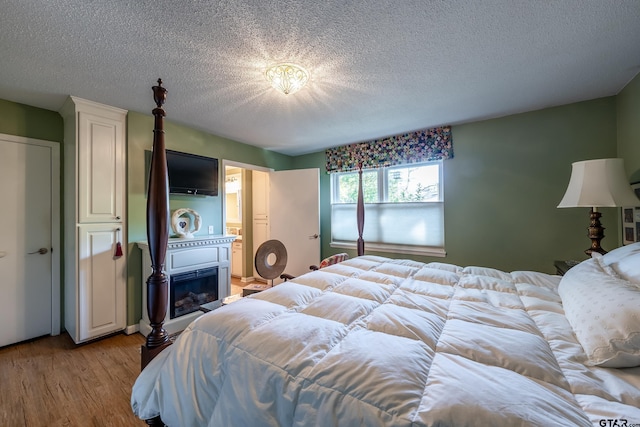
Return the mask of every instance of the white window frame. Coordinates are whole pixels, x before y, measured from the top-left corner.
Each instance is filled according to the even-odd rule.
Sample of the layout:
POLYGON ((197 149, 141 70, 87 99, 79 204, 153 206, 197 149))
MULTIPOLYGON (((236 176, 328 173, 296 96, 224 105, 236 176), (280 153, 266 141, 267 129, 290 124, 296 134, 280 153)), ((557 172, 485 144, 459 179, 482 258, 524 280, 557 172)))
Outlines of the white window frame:
MULTIPOLYGON (((366 251, 397 253, 442 257, 446 257, 444 234, 444 198, 443 161, 428 162, 395 166, 377 169, 378 177, 378 203, 365 203, 365 224, 363 236, 366 251), (438 164, 439 178, 439 201, 392 203, 387 202, 387 171, 391 169, 398 169, 423 165, 438 164), (403 225, 393 221, 392 216, 395 209, 400 209, 410 217, 415 214, 415 219, 407 219, 403 225), (418 243, 415 235, 423 237, 428 236, 422 243, 418 243), (367 234, 377 236, 375 241, 368 241, 367 234), (414 228, 414 233, 409 233, 410 228, 414 228), (393 227, 401 229, 395 231, 393 227), (416 230, 423 230, 416 234, 416 230)), ((356 249, 357 232, 356 203, 335 203, 338 187, 338 176, 346 174, 352 174, 358 172, 331 173, 331 213, 332 229, 330 246, 336 248, 356 249), (335 227, 335 221, 340 221, 343 227, 335 227)))

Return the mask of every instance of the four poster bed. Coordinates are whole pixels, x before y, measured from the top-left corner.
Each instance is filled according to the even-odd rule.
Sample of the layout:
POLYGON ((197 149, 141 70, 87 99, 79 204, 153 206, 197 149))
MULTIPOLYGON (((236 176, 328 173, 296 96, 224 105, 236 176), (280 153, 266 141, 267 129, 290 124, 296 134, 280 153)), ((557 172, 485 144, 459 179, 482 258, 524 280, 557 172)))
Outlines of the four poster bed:
POLYGON ((604 426, 640 424, 640 244, 621 247, 599 258, 587 260, 569 270, 563 277, 528 271, 505 272, 489 268, 393 259, 363 255, 364 242, 358 242, 359 256, 297 278, 207 313, 192 323, 171 346, 161 326, 166 304, 166 281, 162 272, 168 213, 162 124, 165 90, 155 86, 156 102, 153 156, 148 201, 148 228, 153 270, 148 282, 149 314, 152 328, 143 351, 143 369, 133 388, 131 402, 135 414, 151 425, 188 426, 387 426, 555 425, 604 426))

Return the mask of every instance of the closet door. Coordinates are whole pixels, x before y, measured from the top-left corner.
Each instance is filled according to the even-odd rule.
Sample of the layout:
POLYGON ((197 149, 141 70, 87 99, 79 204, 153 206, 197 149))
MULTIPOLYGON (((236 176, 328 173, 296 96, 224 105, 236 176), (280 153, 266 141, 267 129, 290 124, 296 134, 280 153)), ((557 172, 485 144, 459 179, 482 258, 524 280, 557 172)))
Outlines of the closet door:
POLYGON ((48 334, 56 335, 60 333, 60 309, 59 254, 60 250, 58 234, 59 218, 56 214, 60 195, 58 184, 59 172, 59 143, 8 135, 0 134, 0 198, 4 205, 3 225, 0 229, 0 347, 48 334))

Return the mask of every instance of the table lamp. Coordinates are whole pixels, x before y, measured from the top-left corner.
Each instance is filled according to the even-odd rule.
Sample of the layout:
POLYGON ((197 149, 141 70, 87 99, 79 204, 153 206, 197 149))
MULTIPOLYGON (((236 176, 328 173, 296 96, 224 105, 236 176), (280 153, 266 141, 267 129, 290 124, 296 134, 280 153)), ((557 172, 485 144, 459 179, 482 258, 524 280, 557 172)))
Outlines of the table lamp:
POLYGON ((591 246, 584 252, 591 257, 592 252, 607 253, 600 245, 600 241, 604 238, 604 229, 600 222, 601 213, 597 211, 598 207, 640 206, 640 201, 633 192, 626 176, 623 159, 616 158, 581 161, 572 163, 572 172, 568 186, 558 208, 579 207, 589 207, 591 220, 588 230, 588 236, 591 240, 591 246))

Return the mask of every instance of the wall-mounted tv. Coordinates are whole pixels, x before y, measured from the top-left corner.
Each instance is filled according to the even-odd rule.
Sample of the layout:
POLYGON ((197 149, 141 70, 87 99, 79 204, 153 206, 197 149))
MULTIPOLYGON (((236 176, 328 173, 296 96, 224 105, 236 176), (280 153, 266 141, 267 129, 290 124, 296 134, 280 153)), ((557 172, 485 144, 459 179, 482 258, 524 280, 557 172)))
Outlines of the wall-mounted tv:
MULTIPOLYGON (((218 196, 218 159, 201 156, 193 154, 170 150, 166 150, 169 186, 170 194, 184 194, 208 196, 218 196)), ((148 165, 150 164, 151 154, 151 150, 145 153, 148 165)))

